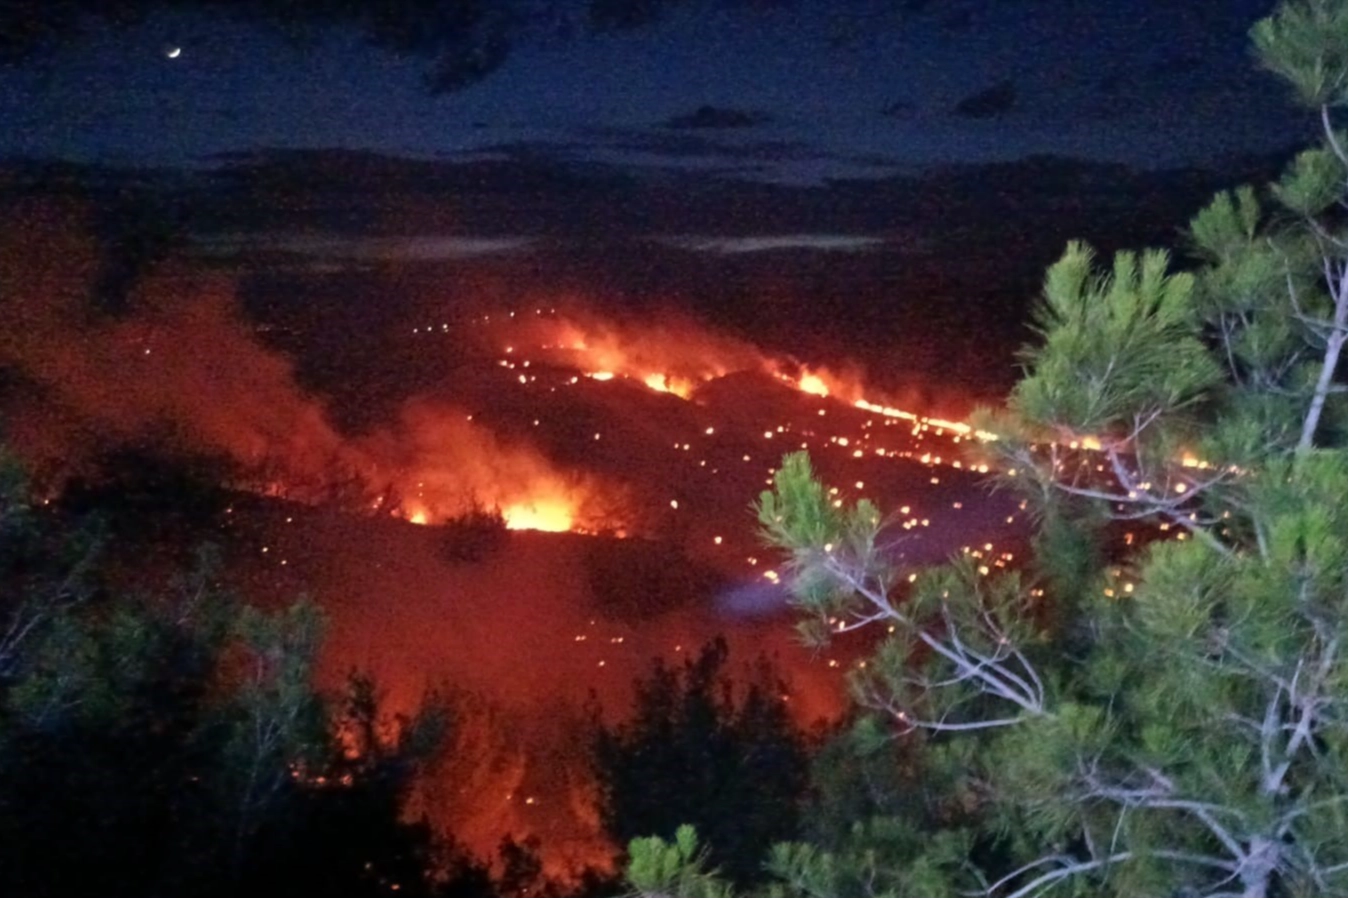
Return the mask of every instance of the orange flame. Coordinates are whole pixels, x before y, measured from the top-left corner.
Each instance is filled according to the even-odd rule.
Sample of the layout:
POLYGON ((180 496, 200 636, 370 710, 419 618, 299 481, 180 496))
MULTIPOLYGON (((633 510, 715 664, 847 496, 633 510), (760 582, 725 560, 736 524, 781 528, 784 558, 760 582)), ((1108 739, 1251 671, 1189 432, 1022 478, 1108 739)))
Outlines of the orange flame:
POLYGON ((653 373, 644 377, 643 381, 647 387, 658 392, 664 392, 673 394, 683 399, 690 399, 695 386, 694 382, 688 379, 674 377, 661 373, 653 373))
POLYGON ((515 530, 533 530, 549 532, 562 532, 571 530, 575 523, 574 510, 563 500, 540 500, 536 501, 526 501, 510 505, 502 510, 502 515, 508 528, 515 530))
POLYGON ((770 375, 785 385, 808 395, 842 401, 876 414, 987 441, 996 439, 992 433, 974 429, 966 423, 929 417, 899 408, 886 398, 874 395, 858 374, 841 374, 822 368, 807 368, 790 359, 773 358, 745 343, 712 335, 688 322, 660 328, 615 325, 591 319, 583 321, 555 317, 532 323, 537 347, 544 352, 560 355, 562 361, 577 366, 589 379, 602 382, 618 379, 638 380, 650 389, 689 399, 698 386, 737 371, 759 371, 770 375))
POLYGON ((762 369, 766 360, 757 349, 741 341, 709 334, 701 327, 675 315, 667 316, 667 323, 658 326, 617 324, 582 315, 571 317, 550 317, 531 321, 488 316, 498 321, 513 321, 508 341, 513 350, 527 342, 559 362, 580 368, 590 380, 607 381, 621 378, 638 382, 653 390, 689 399, 698 385, 734 371, 762 369))
POLYGON ((802 391, 806 393, 825 397, 829 396, 830 392, 829 387, 819 375, 811 373, 807 373, 796 382, 796 386, 802 391))

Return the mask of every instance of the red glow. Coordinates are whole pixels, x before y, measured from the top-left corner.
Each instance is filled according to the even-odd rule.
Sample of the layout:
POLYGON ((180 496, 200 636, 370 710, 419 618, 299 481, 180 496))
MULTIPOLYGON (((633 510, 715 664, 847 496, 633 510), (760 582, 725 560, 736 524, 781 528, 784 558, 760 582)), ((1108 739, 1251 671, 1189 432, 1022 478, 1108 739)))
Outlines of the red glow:
MULTIPOLYGON (((304 389, 286 356, 263 345, 236 311, 228 282, 193 275, 146 282, 126 317, 90 318, 77 279, 95 267, 74 248, 38 271, 25 243, 0 259, 16 270, 12 328, 0 329, 0 362, 25 372, 39 399, 17 410, 36 461, 78 462, 93 441, 149 443, 171 433, 171 451, 225 455, 244 471, 242 487, 271 496, 359 511, 361 516, 286 512, 285 523, 239 522, 238 529, 272 527, 254 560, 250 595, 263 601, 311 588, 331 618, 324 663, 335 688, 354 665, 373 670, 397 712, 414 709, 426 682, 442 678, 497 703, 480 725, 455 731, 468 742, 450 755, 469 767, 446 777, 445 821, 479 852, 490 853, 503 832, 542 832, 550 854, 569 836, 576 858, 606 858, 576 737, 567 707, 594 689, 612 716, 623 714, 632 680, 655 655, 676 658, 718 633, 728 633, 745 659, 762 650, 778 653, 793 687, 791 707, 805 724, 839 711, 841 680, 793 643, 773 559, 758 556, 746 507, 784 451, 805 443, 839 464, 870 466, 841 482, 875 490, 887 476, 903 483, 903 529, 923 531, 934 506, 920 501, 930 466, 951 464, 956 454, 936 433, 967 434, 967 426, 921 416, 869 388, 861 374, 803 365, 673 316, 634 325, 583 315, 493 314, 483 328, 491 356, 472 358, 417 395, 383 408, 361 432, 344 432, 322 398, 304 389), (498 511, 514 534, 482 559, 447 558, 440 524, 481 510, 498 511), (654 600, 652 587, 681 591, 686 567, 711 569, 715 586, 654 600), (746 401, 712 390, 718 378, 748 372, 746 401), (549 535, 542 531, 650 535, 649 544, 549 535), (625 579, 645 554, 672 547, 650 570, 625 579), (787 410, 781 417, 762 419, 756 400, 787 410), (891 431, 860 429, 871 416, 891 431), (629 486, 642 491, 640 502, 626 503, 629 486)), ((462 332, 436 320, 435 340, 462 340, 462 332)), ((426 341, 415 352, 433 358, 437 345, 426 341)))

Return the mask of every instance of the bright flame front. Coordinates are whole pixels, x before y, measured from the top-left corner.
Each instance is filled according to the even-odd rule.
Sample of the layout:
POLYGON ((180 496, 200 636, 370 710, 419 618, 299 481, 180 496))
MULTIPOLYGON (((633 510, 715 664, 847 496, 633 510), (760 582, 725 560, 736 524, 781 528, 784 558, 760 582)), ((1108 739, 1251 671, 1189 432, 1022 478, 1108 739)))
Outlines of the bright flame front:
POLYGON ((570 531, 574 525, 574 513, 569 504, 561 500, 540 500, 523 502, 507 506, 501 512, 508 528, 514 530, 533 530, 551 532, 570 531))

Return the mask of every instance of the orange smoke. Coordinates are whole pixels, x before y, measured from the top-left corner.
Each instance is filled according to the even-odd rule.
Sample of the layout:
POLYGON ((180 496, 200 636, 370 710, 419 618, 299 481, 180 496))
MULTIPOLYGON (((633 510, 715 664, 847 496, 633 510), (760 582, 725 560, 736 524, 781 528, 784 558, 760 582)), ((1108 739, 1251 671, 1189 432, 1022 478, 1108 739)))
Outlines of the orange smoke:
POLYGON ((563 473, 527 446, 506 444, 459 410, 425 400, 414 399, 405 403, 397 422, 353 443, 356 450, 387 478, 397 499, 390 510, 413 523, 436 524, 477 509, 498 510, 509 528, 554 531, 597 529, 604 522, 592 506, 600 491, 593 478, 563 473))
POLYGON ((413 398, 392 423, 362 436, 343 435, 332 423, 326 406, 300 386, 288 359, 263 345, 237 311, 232 282, 222 278, 163 271, 139 284, 128 300, 129 313, 117 317, 98 310, 92 298, 100 263, 91 243, 80 235, 70 211, 35 203, 16 211, 0 240, 0 283, 6 284, 6 327, 0 330, 0 365, 21 373, 5 410, 9 442, 36 467, 72 473, 118 446, 148 444, 168 453, 222 457, 233 463, 238 487, 306 502, 338 501, 353 508, 388 512, 429 524, 483 508, 500 510, 510 527, 558 531, 584 526, 597 483, 559 470, 530 446, 503 442, 458 409, 413 398))

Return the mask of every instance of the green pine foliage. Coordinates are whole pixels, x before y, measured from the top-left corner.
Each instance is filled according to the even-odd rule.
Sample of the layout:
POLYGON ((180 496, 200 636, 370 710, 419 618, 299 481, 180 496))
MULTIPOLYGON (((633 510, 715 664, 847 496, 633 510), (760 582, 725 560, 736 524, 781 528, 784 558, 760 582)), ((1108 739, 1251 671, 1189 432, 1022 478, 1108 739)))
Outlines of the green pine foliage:
POLYGON ((718 878, 718 871, 708 866, 705 848, 700 845, 695 829, 690 824, 678 827, 672 840, 667 841, 659 837, 635 837, 628 846, 629 860, 627 875, 634 888, 642 895, 677 897, 718 897, 730 895, 726 884, 718 878))
POLYGON ((1116 254, 1111 272, 1099 274, 1093 252, 1082 243, 1071 243, 1061 260, 1049 269, 1034 321, 1042 342, 1023 353, 1029 373, 1017 386, 1008 406, 1029 425, 1085 434, 1122 430, 1131 426, 1136 416, 1158 410, 1177 411, 1201 399, 1222 374, 1195 332, 1194 281, 1192 275, 1169 272, 1169 254, 1158 251, 1116 254))
POLYGON ((1348 496, 1348 437, 1339 360, 1348 335, 1348 155, 1333 119, 1348 102, 1348 0, 1286 0, 1252 31, 1256 54, 1321 118, 1323 141, 1295 158, 1277 184, 1222 193, 1193 219, 1187 237, 1192 269, 1182 272, 1165 252, 1121 253, 1104 265, 1076 242, 1047 273, 1023 376, 1002 412, 982 412, 975 424, 998 437, 978 449, 1004 486, 1023 495, 1039 529, 1035 559, 1020 572, 985 574, 962 559, 925 572, 905 570, 886 552, 882 512, 863 498, 835 507, 804 454, 787 455, 757 507, 766 543, 786 553, 793 596, 814 642, 861 627, 877 633, 876 653, 851 681, 863 717, 857 743, 922 771, 906 797, 875 804, 847 802, 847 777, 815 778, 835 799, 815 807, 856 819, 808 830, 810 843, 779 846, 770 857, 767 890, 796 895, 1345 895, 1348 891, 1348 496))

